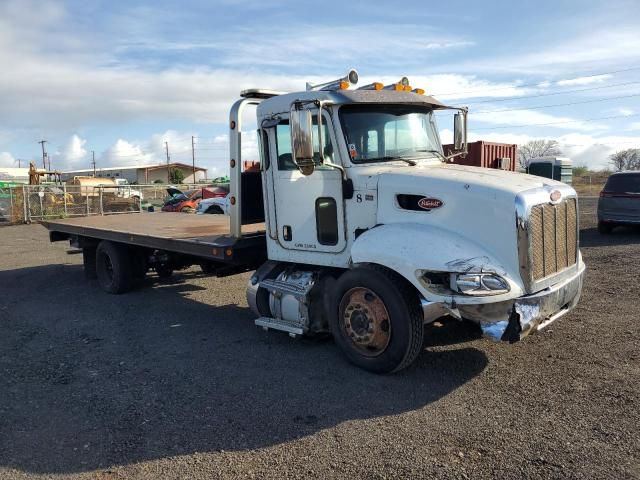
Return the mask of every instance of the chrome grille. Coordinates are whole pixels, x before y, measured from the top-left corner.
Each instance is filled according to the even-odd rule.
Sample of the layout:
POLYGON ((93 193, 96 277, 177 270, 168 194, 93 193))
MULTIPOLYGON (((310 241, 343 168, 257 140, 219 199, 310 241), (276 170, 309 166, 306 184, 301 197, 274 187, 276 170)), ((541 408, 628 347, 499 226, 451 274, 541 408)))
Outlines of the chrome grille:
POLYGON ((575 198, 571 198, 556 205, 549 204, 537 205, 531 208, 528 227, 531 257, 530 269, 533 282, 561 271, 575 264, 577 260, 577 207, 575 198))

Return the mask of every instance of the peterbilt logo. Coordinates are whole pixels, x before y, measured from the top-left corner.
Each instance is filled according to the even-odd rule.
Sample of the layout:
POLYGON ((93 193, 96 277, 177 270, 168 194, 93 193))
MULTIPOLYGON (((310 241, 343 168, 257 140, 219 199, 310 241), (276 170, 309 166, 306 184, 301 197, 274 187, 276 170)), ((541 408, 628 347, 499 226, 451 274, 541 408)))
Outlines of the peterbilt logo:
POLYGON ((418 202, 418 206, 423 209, 428 210, 434 209, 442 207, 444 203, 440 199, 427 197, 422 197, 418 202))

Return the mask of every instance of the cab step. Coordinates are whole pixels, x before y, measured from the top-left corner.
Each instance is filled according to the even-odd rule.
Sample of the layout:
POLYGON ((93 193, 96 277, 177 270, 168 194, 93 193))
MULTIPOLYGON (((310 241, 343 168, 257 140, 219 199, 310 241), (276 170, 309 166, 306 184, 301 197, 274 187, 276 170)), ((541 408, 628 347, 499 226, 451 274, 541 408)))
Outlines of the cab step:
POLYGON ((295 323, 289 322, 282 320, 269 317, 261 317, 255 320, 255 325, 261 327, 265 330, 272 329, 287 332, 290 336, 295 338, 298 335, 303 335, 304 331, 302 327, 299 323, 295 323))

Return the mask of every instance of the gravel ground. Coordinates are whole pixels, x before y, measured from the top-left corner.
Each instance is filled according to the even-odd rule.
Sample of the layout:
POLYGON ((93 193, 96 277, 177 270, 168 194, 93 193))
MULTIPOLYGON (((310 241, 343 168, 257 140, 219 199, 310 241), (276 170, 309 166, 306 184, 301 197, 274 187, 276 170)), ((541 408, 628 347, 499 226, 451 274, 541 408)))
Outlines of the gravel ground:
POLYGON ((393 376, 375 376, 346 364, 331 341, 311 341, 257 329, 243 296, 248 274, 224 279, 206 278, 193 268, 164 283, 150 276, 147 287, 123 296, 110 296, 83 280, 80 255, 69 255, 65 243, 49 244, 45 228, 35 225, 0 228, 0 478, 502 478, 640 478, 640 351, 638 347, 640 231, 625 231, 602 237, 595 230, 595 199, 581 200, 582 250, 589 271, 579 308, 544 331, 512 346, 479 339, 475 329, 455 322, 428 328, 425 350, 413 367, 393 376))

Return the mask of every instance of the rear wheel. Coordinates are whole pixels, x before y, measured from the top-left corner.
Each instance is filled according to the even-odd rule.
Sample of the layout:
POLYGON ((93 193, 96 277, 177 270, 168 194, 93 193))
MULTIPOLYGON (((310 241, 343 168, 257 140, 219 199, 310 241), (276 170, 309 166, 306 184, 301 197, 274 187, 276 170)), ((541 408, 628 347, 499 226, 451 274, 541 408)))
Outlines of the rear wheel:
POLYGON ((411 364, 421 351, 424 331, 423 320, 417 296, 413 288, 405 279, 385 269, 376 267, 359 267, 344 273, 336 282, 329 320, 332 333, 336 342, 349 361, 362 368, 377 373, 387 373, 401 370, 411 364))
POLYGON ((602 234, 609 234, 613 231, 614 225, 600 221, 598 223, 598 232, 602 234))
POLYGON ((101 241, 96 250, 96 271, 99 284, 106 292, 114 294, 118 294, 126 292, 131 289, 133 277, 132 265, 128 249, 126 246, 107 241, 101 241))

